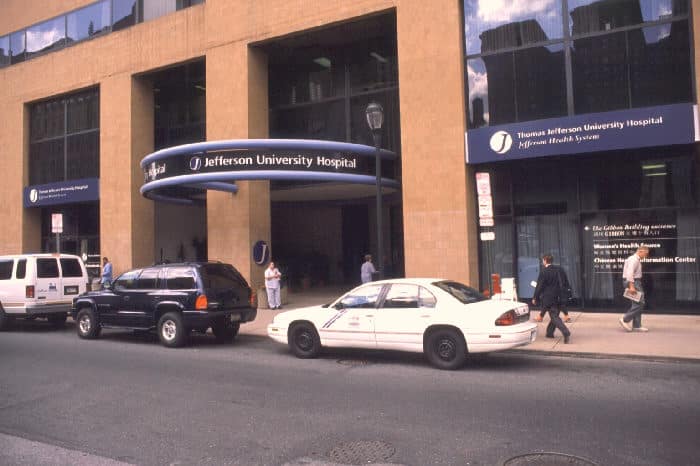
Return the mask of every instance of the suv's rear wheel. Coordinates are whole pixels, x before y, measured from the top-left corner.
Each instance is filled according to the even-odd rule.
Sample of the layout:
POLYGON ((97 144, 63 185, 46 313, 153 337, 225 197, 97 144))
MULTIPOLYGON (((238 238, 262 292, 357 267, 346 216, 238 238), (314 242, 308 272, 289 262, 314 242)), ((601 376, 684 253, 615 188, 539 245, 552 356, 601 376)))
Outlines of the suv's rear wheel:
POLYGON ((88 308, 82 308, 78 313, 76 317, 76 325, 78 336, 84 339, 93 339, 98 337, 101 331, 101 328, 92 309, 88 308))
POLYGON ((47 321, 48 319, 49 324, 56 328, 60 328, 64 326, 66 322, 67 318, 67 314, 63 313, 59 313, 61 314, 51 314, 47 316, 47 321))
POLYGON ((223 318, 219 318, 212 322, 211 328, 214 335, 217 341, 222 342, 230 342, 235 338, 239 331, 240 327, 240 323, 236 322, 232 322, 227 316, 223 318))
POLYGON ((187 333, 188 333, 183 324, 181 315, 176 312, 167 312, 159 319, 157 328, 159 337, 162 344, 167 347, 178 347, 182 346, 186 343, 187 333))

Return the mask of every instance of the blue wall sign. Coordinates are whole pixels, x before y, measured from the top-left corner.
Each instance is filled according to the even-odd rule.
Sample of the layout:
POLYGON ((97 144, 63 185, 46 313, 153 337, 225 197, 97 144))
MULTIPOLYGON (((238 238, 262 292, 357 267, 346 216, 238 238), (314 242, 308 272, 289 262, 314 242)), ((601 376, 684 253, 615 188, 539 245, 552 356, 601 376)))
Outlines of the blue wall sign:
POLYGON ((253 248, 253 259, 255 263, 259 265, 263 265, 268 262, 270 257, 270 253, 268 245, 266 242, 261 240, 256 242, 253 248))
POLYGON ((582 115, 479 128, 467 131, 467 163, 480 163, 512 160, 546 156, 574 154, 644 147, 694 143, 697 139, 695 118, 697 113, 696 105, 691 104, 676 104, 670 105, 582 115))
POLYGON ((99 178, 88 178, 40 185, 32 185, 24 188, 23 199, 24 207, 41 207, 50 205, 65 204, 99 200, 99 178))

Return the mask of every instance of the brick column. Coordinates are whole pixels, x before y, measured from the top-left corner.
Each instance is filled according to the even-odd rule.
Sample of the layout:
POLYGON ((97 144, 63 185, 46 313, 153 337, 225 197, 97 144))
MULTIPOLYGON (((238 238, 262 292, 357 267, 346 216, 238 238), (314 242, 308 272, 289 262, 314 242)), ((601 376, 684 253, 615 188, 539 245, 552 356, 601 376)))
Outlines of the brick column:
POLYGON ((115 275, 130 268, 147 265, 154 261, 154 209, 153 202, 144 198, 139 191, 143 183, 143 173, 139 164, 143 157, 153 151, 154 142, 153 113, 153 95, 152 84, 146 78, 135 78, 128 74, 119 74, 106 79, 100 83, 100 243, 102 256, 108 256, 113 263, 115 275))
MULTIPOLYGON (((207 75, 207 140, 265 138, 268 134, 268 109, 267 58, 263 53, 241 42, 210 49, 207 53, 206 61, 207 75)), ((208 256, 210 260, 219 260, 232 263, 255 288, 263 283, 264 267, 256 265, 252 259, 252 248, 256 241, 263 240, 271 244, 270 196, 268 181, 249 182, 238 182, 239 191, 235 194, 211 191, 207 195, 207 220, 208 256)), ((273 255, 275 245, 271 245, 273 255)))

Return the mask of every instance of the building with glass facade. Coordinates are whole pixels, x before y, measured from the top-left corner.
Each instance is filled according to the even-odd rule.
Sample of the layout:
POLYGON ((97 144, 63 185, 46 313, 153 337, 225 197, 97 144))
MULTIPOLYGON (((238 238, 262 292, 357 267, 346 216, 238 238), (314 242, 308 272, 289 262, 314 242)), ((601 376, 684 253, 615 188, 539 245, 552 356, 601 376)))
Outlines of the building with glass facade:
MULTIPOLYGON (((144 172, 139 163, 152 152, 179 145, 207 141, 261 139, 308 139, 374 145, 364 114, 370 101, 384 106, 381 146, 397 155, 382 165, 382 175, 399 183, 383 187, 382 266, 387 276, 446 276, 489 291, 492 273, 515 279, 519 299, 531 298, 541 255, 549 252, 567 270, 578 305, 590 309, 621 307, 621 261, 642 243, 652 250, 645 266, 652 312, 698 312, 700 301, 700 212, 696 59, 697 3, 690 0, 550 0, 539 2, 508 2, 493 0, 366 0, 362 2, 250 0, 65 0, 47 3, 6 0, 0 6, 0 136, 3 172, 0 253, 55 251, 83 254, 96 274, 100 256, 111 257, 116 272, 160 261, 207 259, 232 262, 254 283, 261 284, 264 268, 254 258, 254 245, 264 240, 292 287, 357 284, 363 255, 377 251, 375 186, 260 174, 236 182, 235 193, 206 190, 200 185, 171 186, 166 193, 192 199, 187 205, 145 199, 140 189, 159 168, 144 172), (62 214, 62 232, 55 233, 54 214, 62 214)), ((359 170, 373 170, 373 159, 359 161, 359 170)))

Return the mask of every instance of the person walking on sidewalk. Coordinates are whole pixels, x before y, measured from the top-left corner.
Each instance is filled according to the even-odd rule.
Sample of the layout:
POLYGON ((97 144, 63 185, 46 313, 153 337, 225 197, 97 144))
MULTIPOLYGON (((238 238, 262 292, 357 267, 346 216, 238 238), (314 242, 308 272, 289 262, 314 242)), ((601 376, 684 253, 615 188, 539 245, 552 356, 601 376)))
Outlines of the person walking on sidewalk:
POLYGON ((111 285, 113 278, 113 271, 112 264, 107 257, 103 257, 103 265, 100 282, 102 289, 107 288, 111 285))
POLYGON ((629 309, 619 320, 620 325, 628 332, 636 331, 645 332, 649 330, 641 325, 641 318, 645 303, 644 292, 642 282, 642 260, 648 256, 649 252, 649 248, 645 246, 640 246, 635 253, 628 257, 624 263, 622 276, 624 289, 635 295, 639 294, 640 299, 638 301, 630 300, 631 304, 629 309))
POLYGON ((564 343, 569 344, 571 332, 560 318, 560 297, 566 290, 562 290, 562 283, 568 283, 564 271, 561 267, 553 265, 553 256, 548 254, 542 257, 543 267, 538 276, 536 288, 533 295, 532 304, 536 305, 539 301, 543 310, 549 313, 550 321, 546 330, 546 338, 554 338, 554 334, 555 328, 560 330, 564 337, 564 343))
POLYGON ((281 308, 280 290, 281 286, 280 284, 281 274, 275 266, 275 263, 271 261, 264 273, 266 290, 268 299, 268 308, 273 310, 281 308))
MULTIPOLYGON (((564 317, 562 320, 566 323, 571 322, 567 307, 569 299, 571 296, 571 287, 564 269, 559 266, 556 267, 562 272, 559 275, 560 283, 559 307, 564 317)), ((541 308, 539 315, 535 319, 536 322, 542 322, 546 312, 544 308, 541 308)))
POLYGON ((373 275, 376 271, 374 266, 372 262, 372 257, 369 253, 364 256, 365 261, 361 267, 361 282, 364 284, 373 281, 373 275))

